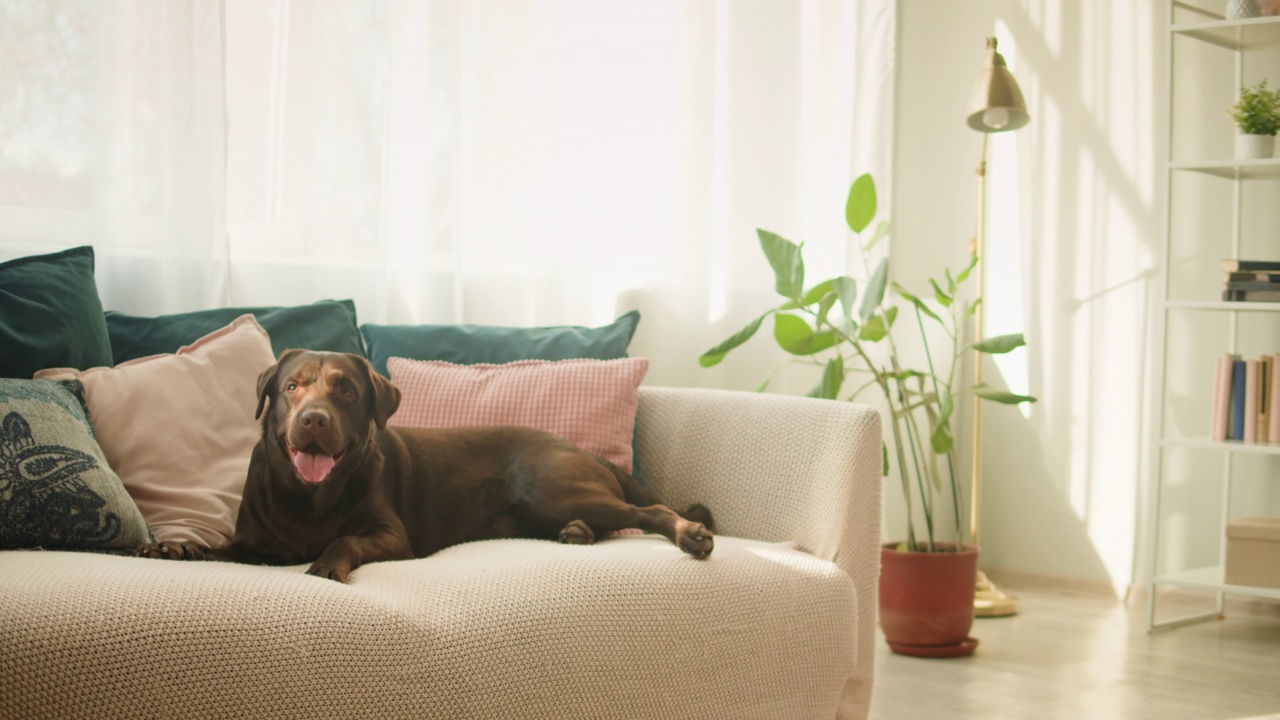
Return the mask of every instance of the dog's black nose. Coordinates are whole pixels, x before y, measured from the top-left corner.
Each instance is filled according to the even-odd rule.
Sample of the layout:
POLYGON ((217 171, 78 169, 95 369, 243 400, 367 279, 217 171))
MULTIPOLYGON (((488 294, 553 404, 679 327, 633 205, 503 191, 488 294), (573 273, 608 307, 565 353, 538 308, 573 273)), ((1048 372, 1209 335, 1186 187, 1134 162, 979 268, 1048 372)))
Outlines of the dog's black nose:
POLYGON ((328 428, 331 422, 331 418, 328 412, 319 408, 311 408, 302 412, 299 416, 299 422, 303 428, 312 431, 320 431, 328 428))

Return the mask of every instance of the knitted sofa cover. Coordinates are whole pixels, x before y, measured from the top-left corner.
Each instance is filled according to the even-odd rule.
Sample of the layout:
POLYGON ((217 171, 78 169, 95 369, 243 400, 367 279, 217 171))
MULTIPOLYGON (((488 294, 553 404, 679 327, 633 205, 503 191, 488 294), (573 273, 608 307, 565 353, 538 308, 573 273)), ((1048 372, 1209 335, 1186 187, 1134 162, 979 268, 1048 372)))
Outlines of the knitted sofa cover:
POLYGON ((216 563, 185 563, 66 552, 10 551, 0 557, 0 717, 549 718, 862 718, 868 711, 872 681, 879 529, 880 447, 878 414, 864 407, 825 401, 706 390, 643 388, 638 426, 646 480, 673 507, 703 500, 715 511, 721 532, 710 560, 694 561, 658 535, 623 536, 585 547, 526 540, 483 541, 454 546, 425 559, 371 564, 356 570, 348 586, 306 575, 304 566, 278 568, 216 563))

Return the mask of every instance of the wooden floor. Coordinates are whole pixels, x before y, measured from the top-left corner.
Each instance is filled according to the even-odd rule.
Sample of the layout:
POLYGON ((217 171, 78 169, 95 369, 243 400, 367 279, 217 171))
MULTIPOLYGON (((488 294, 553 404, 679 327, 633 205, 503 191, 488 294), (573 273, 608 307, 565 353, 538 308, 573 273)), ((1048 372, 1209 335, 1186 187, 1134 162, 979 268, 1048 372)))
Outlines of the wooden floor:
MULTIPOLYGON (((993 576, 1000 588, 1019 598, 1022 610, 1015 617, 977 619, 972 633, 981 643, 972 658, 940 660, 910 658, 892 654, 878 636, 876 679, 871 715, 874 720, 1032 718, 1036 719, 1217 720, 1262 716, 1280 718, 1280 606, 1255 607, 1252 613, 1230 612, 1225 620, 1215 620, 1152 634, 1146 632, 1146 602, 1130 600, 1130 606, 1098 591, 1064 589, 1042 581, 993 576)), ((1179 615, 1179 609, 1170 604, 1170 618, 1179 615)), ((1213 608, 1207 601, 1191 610, 1213 608)))

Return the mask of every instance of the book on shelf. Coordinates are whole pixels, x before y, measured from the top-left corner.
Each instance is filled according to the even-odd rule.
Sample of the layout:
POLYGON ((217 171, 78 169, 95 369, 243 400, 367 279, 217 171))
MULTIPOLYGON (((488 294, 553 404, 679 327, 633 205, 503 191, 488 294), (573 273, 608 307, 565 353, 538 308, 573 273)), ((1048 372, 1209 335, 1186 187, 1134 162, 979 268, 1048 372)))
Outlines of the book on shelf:
POLYGON ((1264 354, 1255 359, 1243 359, 1239 354, 1225 354, 1216 359, 1215 370, 1210 439, 1216 442, 1232 440, 1250 444, 1280 444, 1280 416, 1276 416, 1276 409, 1280 407, 1280 354, 1264 354))
POLYGON ((1274 283, 1267 281, 1228 281, 1225 285, 1225 290, 1236 291, 1264 291, 1273 292, 1280 291, 1280 283, 1274 283))
POLYGON ((1256 260, 1224 259, 1222 262, 1222 268, 1224 272, 1280 272, 1280 260, 1256 260))
POLYGON ((1232 380, 1232 371, 1237 355, 1226 354, 1218 358, 1216 367, 1210 436, 1213 441, 1222 441, 1227 439, 1229 427, 1228 419, 1229 415, 1232 380))
POLYGON ((1258 359, 1259 368, 1257 384, 1255 443, 1266 443, 1269 439, 1269 427, 1271 420, 1270 389, 1274 359, 1272 355, 1264 355, 1258 359))
POLYGON ((1238 290, 1224 289, 1222 293, 1222 300, 1229 302, 1280 302, 1280 289, 1274 290, 1238 290))
POLYGON ((1258 390, 1260 367, 1260 360, 1245 360, 1245 392, 1243 406, 1243 430, 1241 440, 1246 443, 1253 443, 1257 441, 1258 397, 1258 390))
POLYGON ((1254 283, 1273 283, 1280 284, 1280 271, 1273 271, 1269 272, 1225 272, 1223 278, 1225 283, 1235 283, 1239 282, 1254 283))
POLYGON ((1268 427, 1267 441, 1272 444, 1280 444, 1280 417, 1276 417, 1276 408, 1280 408, 1280 354, 1272 354, 1271 359, 1268 393, 1268 408, 1270 415, 1270 420, 1268 427))
POLYGON ((1242 440, 1244 433, 1244 408, 1246 393, 1246 361, 1237 358, 1233 360, 1232 380, 1229 411, 1228 430, 1227 438, 1231 440, 1242 440))

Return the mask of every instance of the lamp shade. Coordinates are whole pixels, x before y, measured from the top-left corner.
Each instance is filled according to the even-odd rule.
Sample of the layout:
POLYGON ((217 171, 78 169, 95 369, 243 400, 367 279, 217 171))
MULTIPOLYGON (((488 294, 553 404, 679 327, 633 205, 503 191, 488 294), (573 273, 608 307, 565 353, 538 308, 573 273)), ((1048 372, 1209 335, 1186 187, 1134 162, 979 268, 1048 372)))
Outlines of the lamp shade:
POLYGON ((1016 80, 1009 70, 1003 57, 996 50, 997 40, 993 37, 987 39, 987 55, 984 68, 973 88, 969 104, 967 123, 972 129, 985 133, 991 133, 1015 130, 1027 124, 1030 119, 1023 96, 1016 80))

